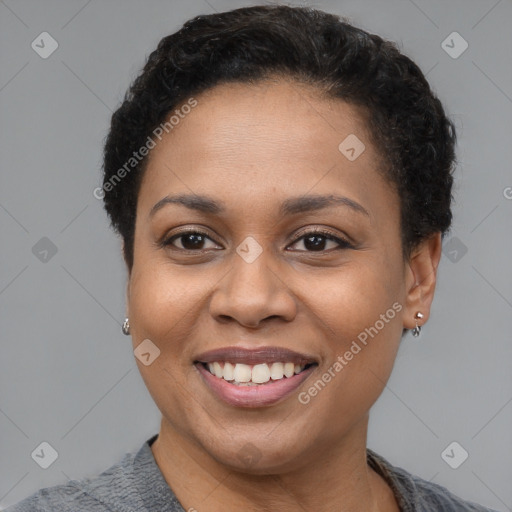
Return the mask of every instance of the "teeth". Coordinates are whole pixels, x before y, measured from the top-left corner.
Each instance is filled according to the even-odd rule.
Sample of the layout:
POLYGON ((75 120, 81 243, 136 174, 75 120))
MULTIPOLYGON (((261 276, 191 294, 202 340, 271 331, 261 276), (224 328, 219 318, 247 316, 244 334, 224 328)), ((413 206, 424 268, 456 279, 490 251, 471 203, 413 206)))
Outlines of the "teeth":
POLYGON ((284 367, 283 363, 275 362, 277 363, 273 363, 270 369, 270 378, 273 380, 278 380, 283 378, 284 372, 284 367))
POLYGON ((223 376, 223 370, 219 362, 214 362, 213 364, 213 368, 215 376, 222 378, 223 376))
POLYGON ((227 361, 224 365, 223 372, 223 378, 228 381, 233 381, 234 379, 234 370, 235 366, 228 362, 227 361))
POLYGON ((294 364, 290 362, 284 364, 284 375, 288 378, 293 376, 294 374, 294 364))
POLYGON ((228 362, 214 362, 207 364, 208 370, 217 377, 238 385, 255 385, 267 383, 271 380, 275 381, 283 379, 284 377, 289 378, 303 371, 306 365, 299 365, 292 362, 274 362, 269 365, 265 363, 253 365, 238 363, 234 365, 228 362))
POLYGON ((245 383, 251 381, 251 368, 249 365, 237 363, 235 366, 233 375, 235 381, 241 383, 245 383))
POLYGON ((271 377, 271 372, 267 364, 258 364, 252 367, 252 382, 259 384, 264 383, 269 381, 271 377))

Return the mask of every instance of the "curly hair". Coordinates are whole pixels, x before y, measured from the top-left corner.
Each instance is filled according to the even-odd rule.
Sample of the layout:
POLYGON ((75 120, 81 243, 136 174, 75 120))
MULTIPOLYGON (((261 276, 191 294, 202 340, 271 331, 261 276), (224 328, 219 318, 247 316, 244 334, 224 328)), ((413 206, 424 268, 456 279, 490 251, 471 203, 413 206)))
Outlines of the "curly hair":
POLYGON ((253 83, 271 76, 281 75, 315 86, 321 94, 340 99, 357 107, 364 117, 373 143, 386 164, 379 170, 388 181, 395 185, 400 200, 401 236, 404 257, 408 257, 418 244, 437 232, 445 236, 452 219, 451 207, 456 135, 454 126, 418 66, 399 51, 397 44, 353 26, 341 17, 311 8, 269 5, 235 9, 227 12, 198 16, 186 22, 180 30, 163 38, 148 58, 141 74, 133 81, 120 107, 114 112, 104 149, 103 201, 112 226, 124 240, 124 258, 131 272, 132 264, 137 199, 148 156, 134 162, 133 172, 119 174, 138 149, 144 146, 150 135, 176 107, 203 91, 228 82, 253 83))

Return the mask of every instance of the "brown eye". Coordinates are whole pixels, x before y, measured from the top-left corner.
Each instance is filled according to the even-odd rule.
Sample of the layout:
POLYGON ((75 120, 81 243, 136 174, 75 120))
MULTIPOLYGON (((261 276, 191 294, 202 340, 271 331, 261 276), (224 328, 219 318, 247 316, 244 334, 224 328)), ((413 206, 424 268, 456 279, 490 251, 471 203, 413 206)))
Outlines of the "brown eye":
POLYGON ((209 240, 213 242, 207 234, 201 231, 192 231, 182 232, 172 236, 166 239, 162 244, 164 247, 172 246, 180 250, 188 250, 192 251, 197 250, 203 250, 207 248, 203 246, 209 240), (176 241, 179 241, 180 246, 175 244, 176 241))
POLYGON ((295 241, 293 245, 297 244, 299 241, 303 240, 304 247, 307 252, 322 252, 331 249, 337 250, 338 249, 352 248, 353 246, 345 239, 335 236, 329 232, 318 230, 310 231, 304 234, 295 241), (328 242, 334 243, 335 247, 325 248, 328 242))

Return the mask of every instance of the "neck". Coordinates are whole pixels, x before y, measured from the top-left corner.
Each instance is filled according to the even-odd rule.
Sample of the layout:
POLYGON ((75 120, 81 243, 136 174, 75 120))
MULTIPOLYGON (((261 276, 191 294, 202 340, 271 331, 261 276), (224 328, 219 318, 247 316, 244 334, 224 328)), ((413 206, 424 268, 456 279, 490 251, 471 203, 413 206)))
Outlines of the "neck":
POLYGON ((368 416, 335 446, 316 449, 302 458, 303 462, 287 472, 255 475, 229 468, 214 459, 201 447, 178 433, 163 418, 160 433, 151 448, 156 461, 166 481, 176 495, 185 510, 207 510, 213 512, 242 510, 252 512, 267 510, 279 510, 283 512, 296 512, 298 508, 320 512, 345 512, 357 510, 378 511, 398 510, 392 492, 382 478, 366 464, 366 440, 368 416))

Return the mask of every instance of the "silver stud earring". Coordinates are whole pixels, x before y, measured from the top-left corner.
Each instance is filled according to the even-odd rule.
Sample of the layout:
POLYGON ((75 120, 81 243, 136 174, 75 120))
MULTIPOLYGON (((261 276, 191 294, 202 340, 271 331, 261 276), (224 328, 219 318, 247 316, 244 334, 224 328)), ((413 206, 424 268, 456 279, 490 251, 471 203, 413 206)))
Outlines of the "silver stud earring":
POLYGON ((420 312, 419 311, 415 314, 415 318, 416 324, 412 331, 412 335, 417 338, 420 334, 421 330, 421 326, 419 325, 417 320, 420 319, 420 320, 425 316, 420 312))
POLYGON ((130 329, 129 320, 130 319, 126 318, 125 319, 122 326, 122 330, 123 334, 128 335, 130 334, 130 329))

